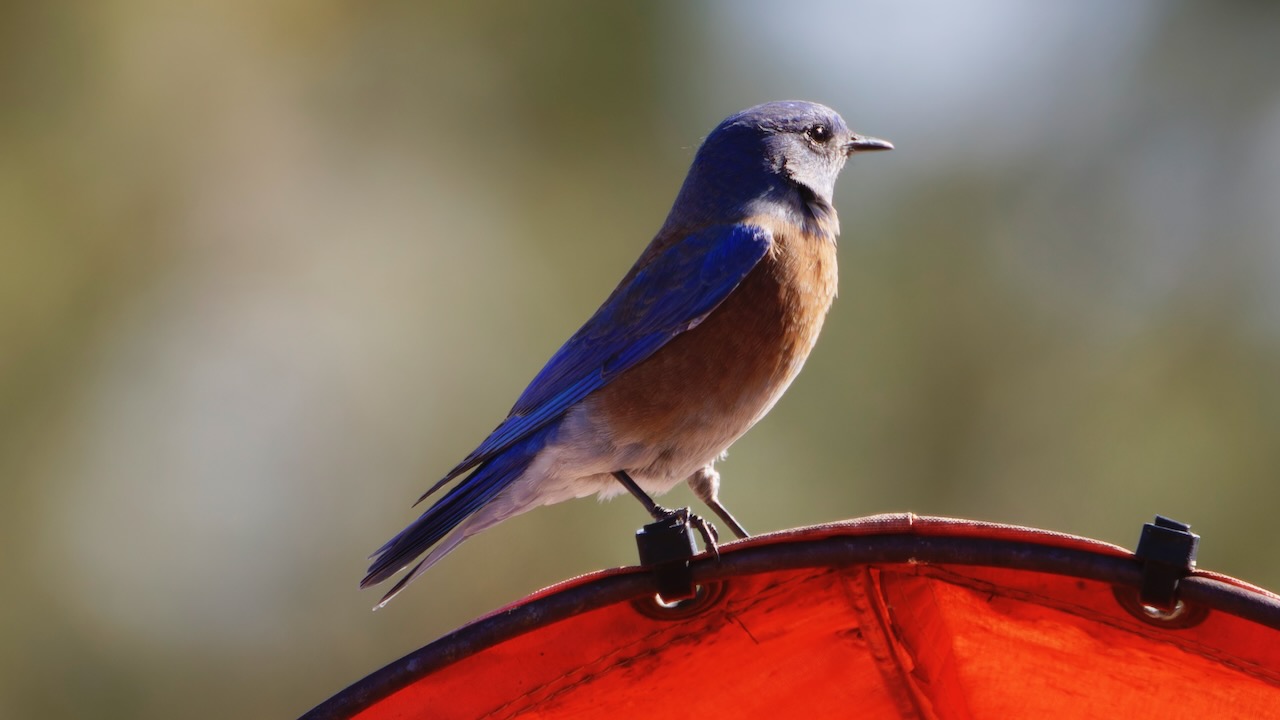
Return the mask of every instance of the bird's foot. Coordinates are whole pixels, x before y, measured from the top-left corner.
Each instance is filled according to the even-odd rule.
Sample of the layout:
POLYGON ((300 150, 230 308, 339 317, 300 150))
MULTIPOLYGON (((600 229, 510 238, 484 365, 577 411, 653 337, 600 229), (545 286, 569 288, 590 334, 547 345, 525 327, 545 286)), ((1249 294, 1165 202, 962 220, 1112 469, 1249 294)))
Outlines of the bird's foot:
MULTIPOLYGON (((692 512, 689 507, 672 510, 656 504, 625 471, 618 470, 612 474, 645 508, 658 524, 674 520, 678 528, 691 527, 697 530, 703 539, 706 550, 719 559, 718 544, 718 532, 713 524, 692 512)), ((735 520, 731 525, 737 525, 735 520)))
POLYGON ((691 527, 697 531, 703 540, 705 550, 719 559, 718 543, 719 535, 715 525, 701 516, 693 513, 689 507, 670 509, 655 505, 653 513, 655 520, 660 522, 673 520, 679 525, 691 527))

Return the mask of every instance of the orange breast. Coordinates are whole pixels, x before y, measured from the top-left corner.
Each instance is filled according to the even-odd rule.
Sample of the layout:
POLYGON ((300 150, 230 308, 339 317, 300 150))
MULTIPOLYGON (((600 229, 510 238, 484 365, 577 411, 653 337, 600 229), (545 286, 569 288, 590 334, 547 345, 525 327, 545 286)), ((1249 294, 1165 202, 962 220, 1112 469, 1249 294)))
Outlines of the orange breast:
POLYGON ((597 392, 593 400, 612 428, 617 446, 634 443, 658 447, 664 452, 683 444, 713 449, 717 455, 752 425, 774 403, 799 370, 815 342, 837 288, 836 248, 833 238, 786 232, 768 220, 756 222, 774 232, 774 247, 748 275, 738 288, 698 326, 678 336, 653 355, 597 392))

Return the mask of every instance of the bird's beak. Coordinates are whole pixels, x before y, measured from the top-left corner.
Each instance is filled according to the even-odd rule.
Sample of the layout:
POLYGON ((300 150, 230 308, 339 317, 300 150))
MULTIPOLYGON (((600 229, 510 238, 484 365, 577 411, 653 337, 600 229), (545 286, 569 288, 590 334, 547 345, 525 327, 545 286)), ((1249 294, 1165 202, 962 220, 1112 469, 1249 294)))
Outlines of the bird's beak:
POLYGON ((894 145, 890 142, 882 139, 868 136, 855 135, 850 142, 845 145, 846 155, 852 155, 859 152, 881 151, 894 149, 894 145))

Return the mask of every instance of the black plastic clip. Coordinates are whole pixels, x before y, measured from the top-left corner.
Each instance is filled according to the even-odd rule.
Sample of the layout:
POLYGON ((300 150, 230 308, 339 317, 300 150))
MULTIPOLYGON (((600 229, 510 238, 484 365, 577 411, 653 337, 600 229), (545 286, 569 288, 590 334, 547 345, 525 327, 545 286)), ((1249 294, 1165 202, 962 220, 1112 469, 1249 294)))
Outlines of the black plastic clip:
POLYGON ((1157 515, 1153 523, 1145 523, 1135 555, 1143 564, 1143 580, 1139 598, 1143 604, 1166 612, 1175 610, 1178 604, 1177 589, 1179 581, 1190 574, 1195 568, 1199 536, 1189 531, 1190 525, 1157 515))
POLYGON ((689 520, 689 513, 687 508, 645 526, 635 534, 641 565, 653 570, 659 594, 664 602, 671 603, 695 597, 696 591, 689 562, 697 552, 696 538, 689 520))

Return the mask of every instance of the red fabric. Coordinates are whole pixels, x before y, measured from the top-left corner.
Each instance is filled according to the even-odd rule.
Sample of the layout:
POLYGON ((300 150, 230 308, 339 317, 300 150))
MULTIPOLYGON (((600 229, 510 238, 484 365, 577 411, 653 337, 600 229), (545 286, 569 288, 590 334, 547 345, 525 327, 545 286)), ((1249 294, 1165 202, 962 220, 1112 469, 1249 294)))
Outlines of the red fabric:
MULTIPOLYGON (((783 571, 727 580, 720 599, 699 615, 676 619, 655 619, 626 603, 600 608, 510 639, 426 676, 355 716, 363 720, 507 718, 799 717, 918 718, 1259 718, 1280 717, 1280 633, 1222 612, 1212 612, 1199 624, 1183 629, 1156 626, 1132 616, 1116 602, 1110 584, 1023 570, 911 563, 783 571)), ((905 516, 882 516, 864 521, 757 538, 724 549, 837 535, 901 532, 1005 538, 1126 556, 1121 548, 1053 533, 905 516)), ((589 576, 540 594, 591 581, 589 576)))

